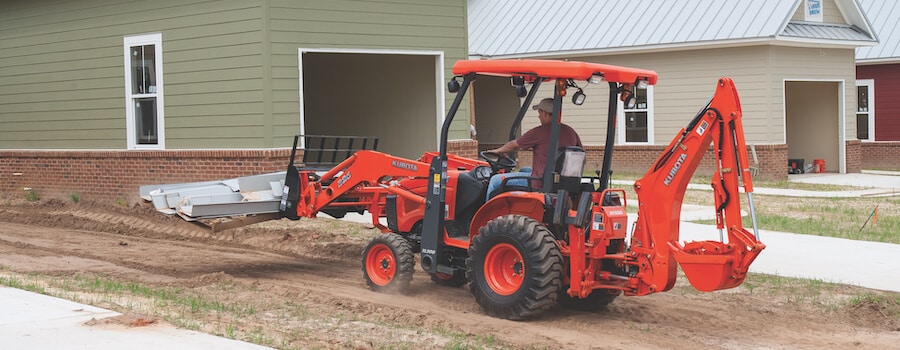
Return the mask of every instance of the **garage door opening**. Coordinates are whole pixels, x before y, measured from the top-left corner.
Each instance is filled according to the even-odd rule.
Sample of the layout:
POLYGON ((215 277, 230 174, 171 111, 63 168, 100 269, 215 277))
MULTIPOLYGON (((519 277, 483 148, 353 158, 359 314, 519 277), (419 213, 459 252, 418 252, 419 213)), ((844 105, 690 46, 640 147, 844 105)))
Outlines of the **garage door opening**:
POLYGON ((443 54, 431 52, 398 53, 394 52, 364 51, 355 52, 299 49, 300 83, 300 123, 301 133, 309 135, 374 136, 379 138, 378 151, 409 158, 418 158, 425 151, 437 150, 438 131, 443 111, 443 97, 439 86, 443 69, 443 54))
POLYGON ((785 114, 786 142, 788 146, 788 159, 804 159, 804 165, 811 165, 817 158, 825 161, 825 172, 843 172, 843 139, 841 118, 843 105, 842 83, 831 81, 785 81, 785 114))

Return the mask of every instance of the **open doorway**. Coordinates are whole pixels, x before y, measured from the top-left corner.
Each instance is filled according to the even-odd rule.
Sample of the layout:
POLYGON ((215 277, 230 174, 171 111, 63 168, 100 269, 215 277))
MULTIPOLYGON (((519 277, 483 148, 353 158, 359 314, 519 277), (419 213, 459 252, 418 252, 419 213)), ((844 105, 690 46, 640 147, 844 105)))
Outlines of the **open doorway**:
MULTIPOLYGON (((472 124, 476 126, 479 149, 485 150, 499 147, 510 140, 510 129, 520 108, 521 100, 516 94, 510 83, 510 79, 506 77, 481 76, 474 82, 473 93, 474 115, 472 124)), ((519 130, 518 136, 524 131, 519 130)))
POLYGON ((441 52, 407 52, 364 50, 355 51, 318 49, 299 49, 300 87, 300 121, 301 133, 309 135, 374 136, 379 138, 378 150, 393 155, 416 159, 424 152, 437 150, 439 128, 443 114, 443 95, 439 85, 442 80, 443 56, 441 52))
POLYGON ((817 158, 825 161, 825 172, 846 172, 843 165, 844 155, 844 136, 842 132, 843 108, 843 82, 837 81, 785 81, 785 128, 789 159, 803 159, 805 165, 813 164, 817 158))

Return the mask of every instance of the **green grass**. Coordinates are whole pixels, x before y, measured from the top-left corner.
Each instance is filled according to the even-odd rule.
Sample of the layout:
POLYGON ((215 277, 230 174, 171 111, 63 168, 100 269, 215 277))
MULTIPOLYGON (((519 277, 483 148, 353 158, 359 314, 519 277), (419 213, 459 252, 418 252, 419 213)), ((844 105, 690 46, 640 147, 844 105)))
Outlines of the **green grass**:
POLYGON ((447 329, 432 329, 422 325, 395 323, 378 318, 368 319, 351 310, 323 313, 295 299, 259 297, 268 293, 254 284, 244 284, 230 280, 197 287, 170 286, 166 285, 157 286, 120 280, 112 277, 88 275, 52 276, 36 273, 16 273, 0 264, 0 285, 26 290, 102 307, 124 313, 128 311, 163 319, 175 326, 282 349, 308 349, 309 340, 317 338, 311 333, 320 333, 324 327, 342 334, 351 331, 356 324, 366 324, 384 329, 384 338, 370 344, 384 349, 415 349, 421 347, 417 340, 391 336, 395 331, 399 334, 436 334, 444 337, 448 343, 434 347, 450 349, 505 349, 509 347, 490 335, 475 335, 447 329), (239 293, 243 298, 234 298, 239 293), (249 297, 251 291, 256 297, 249 297))
MULTIPOLYGON (((798 198, 755 195, 757 221, 760 229, 772 231, 841 238, 856 240, 900 244, 900 198, 798 198), (876 206, 879 207, 877 216, 872 214, 876 206)), ((748 228, 752 227, 751 217, 746 215, 742 224, 748 228)), ((712 220, 695 221, 702 224, 715 224, 712 220)), ((749 208, 745 205, 745 212, 749 208)))
POLYGON ((24 195, 26 200, 30 202, 38 201, 40 198, 40 196, 36 190, 32 188, 27 188, 24 195))

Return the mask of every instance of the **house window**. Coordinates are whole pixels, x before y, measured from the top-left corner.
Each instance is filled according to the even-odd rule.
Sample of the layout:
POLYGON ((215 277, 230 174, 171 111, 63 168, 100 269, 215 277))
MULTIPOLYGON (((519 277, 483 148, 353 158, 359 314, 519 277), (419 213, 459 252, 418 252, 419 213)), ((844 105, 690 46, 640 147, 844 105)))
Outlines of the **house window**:
POLYGON ((625 143, 653 144, 653 131, 652 94, 653 86, 649 86, 645 89, 640 89, 636 87, 632 87, 631 92, 636 97, 636 102, 633 108, 629 108, 619 101, 619 119, 617 123, 617 127, 618 139, 625 143))
POLYGON ((127 144, 129 149, 164 149, 164 127, 162 69, 162 57, 161 34, 149 34, 136 36, 124 37, 124 44, 125 83, 127 144))
POLYGON ((856 127, 856 135, 858 140, 865 140, 874 141, 874 80, 869 79, 865 80, 856 80, 857 98, 856 127))

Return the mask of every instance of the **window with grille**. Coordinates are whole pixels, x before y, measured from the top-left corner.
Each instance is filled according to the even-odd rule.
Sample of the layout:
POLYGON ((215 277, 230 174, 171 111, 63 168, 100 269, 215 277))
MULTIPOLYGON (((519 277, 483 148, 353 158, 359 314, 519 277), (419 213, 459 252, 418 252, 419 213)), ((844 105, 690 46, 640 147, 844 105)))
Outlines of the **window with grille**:
POLYGON ((130 36, 124 38, 125 59, 126 107, 126 117, 127 141, 129 149, 164 149, 164 134, 162 72, 162 57, 161 34, 147 34, 149 35, 130 36))
POLYGON ((874 81, 870 79, 866 80, 857 80, 856 84, 857 94, 856 130, 856 137, 860 140, 865 140, 874 141, 874 81))
POLYGON ((619 143, 653 144, 653 138, 652 86, 649 86, 645 89, 640 89, 636 87, 631 87, 631 92, 636 100, 634 106, 625 106, 621 101, 619 104, 619 117, 617 130, 619 143))

